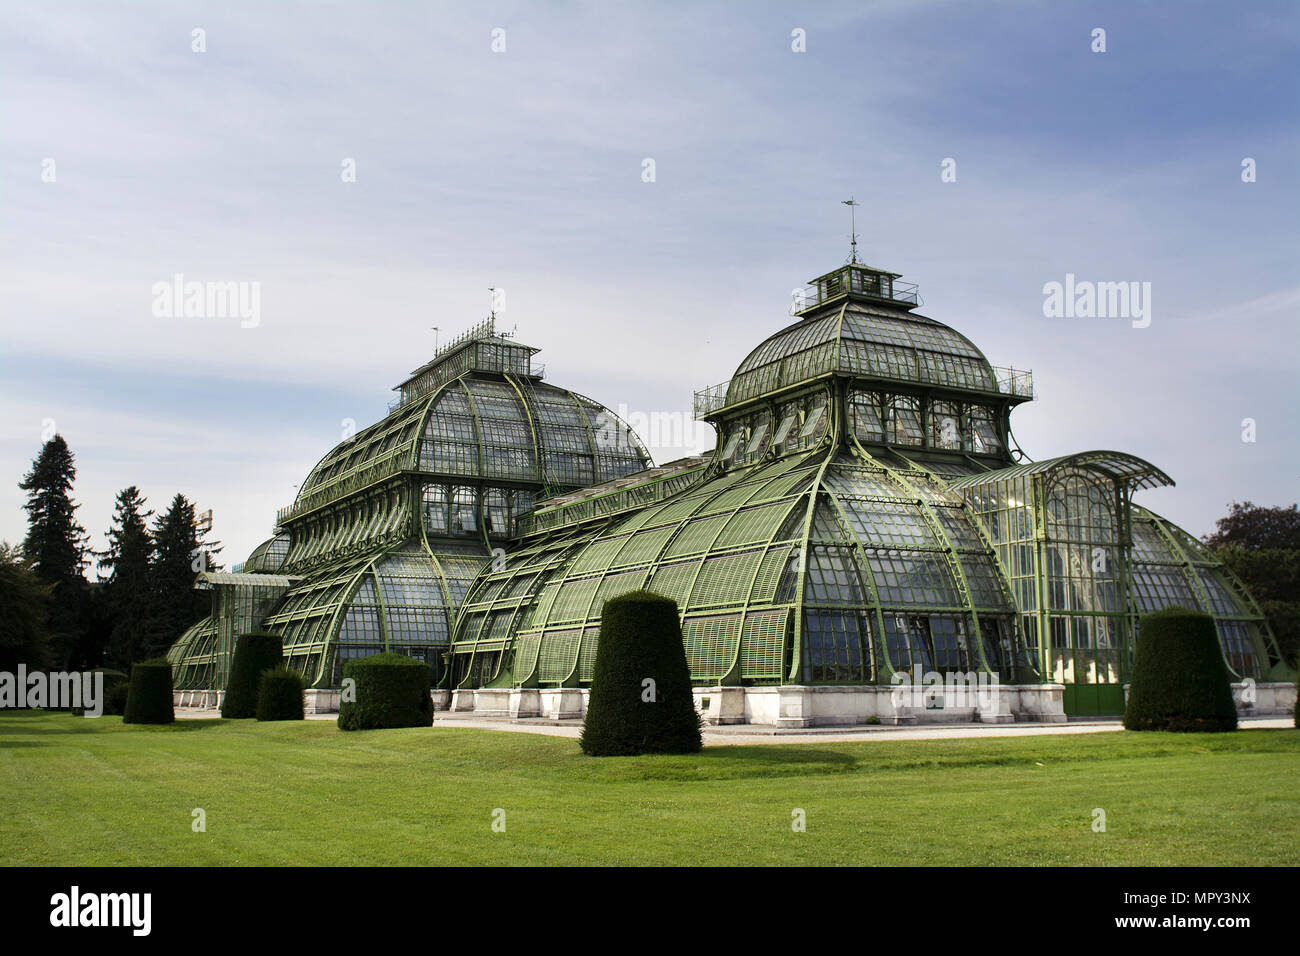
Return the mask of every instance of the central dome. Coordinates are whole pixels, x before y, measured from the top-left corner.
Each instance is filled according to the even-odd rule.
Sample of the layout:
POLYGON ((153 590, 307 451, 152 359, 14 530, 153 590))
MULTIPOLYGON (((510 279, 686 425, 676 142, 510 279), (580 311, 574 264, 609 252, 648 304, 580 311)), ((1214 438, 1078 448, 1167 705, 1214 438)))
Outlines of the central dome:
POLYGON ((726 395, 727 406, 833 372, 969 391, 998 392, 994 369, 980 350, 966 337, 941 323, 918 314, 848 300, 839 305, 829 306, 772 335, 751 352, 737 369, 726 395))
POLYGON ((854 262, 819 278, 797 294, 795 305, 801 320, 772 335, 751 352, 740 365, 725 394, 726 407, 832 373, 967 392, 999 393, 998 375, 983 354, 970 340, 946 325, 912 311, 919 300, 914 286, 898 282, 899 275, 854 262))

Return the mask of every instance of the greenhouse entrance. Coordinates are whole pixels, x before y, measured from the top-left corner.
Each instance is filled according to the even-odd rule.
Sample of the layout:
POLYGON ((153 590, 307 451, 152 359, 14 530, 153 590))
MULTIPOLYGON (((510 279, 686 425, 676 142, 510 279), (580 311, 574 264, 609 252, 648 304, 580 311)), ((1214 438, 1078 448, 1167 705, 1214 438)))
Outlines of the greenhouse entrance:
POLYGON ((1122 715, 1125 703, 1123 685, 1129 665, 1131 634, 1129 517, 1134 490, 1173 483, 1163 473, 1143 460, 1113 452, 1090 452, 978 474, 954 482, 983 521, 1014 587, 1029 645, 1037 649, 1043 680, 1064 685, 1063 707, 1067 716, 1088 717, 1122 715))
POLYGON ((1123 684, 1077 684, 1065 686, 1063 701, 1064 709, 1067 716, 1115 716, 1122 715, 1125 707, 1123 684))

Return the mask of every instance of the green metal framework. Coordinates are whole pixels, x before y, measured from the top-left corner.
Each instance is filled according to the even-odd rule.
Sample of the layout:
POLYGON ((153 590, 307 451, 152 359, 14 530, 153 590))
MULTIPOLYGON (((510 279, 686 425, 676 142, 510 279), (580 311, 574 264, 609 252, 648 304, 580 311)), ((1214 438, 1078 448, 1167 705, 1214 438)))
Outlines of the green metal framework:
POLYGON ((537 350, 496 334, 491 320, 456 341, 398 386, 402 396, 384 419, 340 443, 313 468, 293 505, 278 514, 280 533, 251 553, 238 588, 230 581, 214 583, 214 616, 190 628, 172 647, 179 688, 223 687, 233 633, 259 626, 281 634, 287 664, 303 673, 312 687, 338 686, 344 661, 386 649, 425 659, 440 680, 453 620, 468 587, 501 546, 511 541, 537 501, 644 470, 651 460, 637 437, 614 413, 582 395, 544 383, 530 360, 537 350), (261 602, 255 614, 243 612, 255 594, 261 602))
POLYGON ((1067 713, 1102 713, 1120 710, 1138 615, 1174 604, 1200 608, 1215 616, 1226 661, 1236 678, 1289 679, 1266 621, 1244 587, 1190 536, 1132 501, 1135 492, 1173 483, 1159 468, 1131 455, 1103 450, 1028 462, 1010 434, 1010 412, 1034 394, 1030 372, 995 368, 967 338, 916 311, 920 296, 897 275, 854 262, 820 277, 795 303, 796 321, 754 348, 727 383, 696 394, 697 415, 714 425, 719 443, 710 455, 653 468, 638 438, 608 408, 542 381, 530 348, 496 334, 491 320, 454 342, 398 386, 401 395, 386 418, 335 447, 312 471, 273 539, 256 548, 237 576, 210 576, 215 615, 187 631, 172 650, 182 687, 219 686, 233 633, 254 619, 284 636, 286 657, 317 687, 336 686, 345 660, 386 649, 424 658, 443 687, 581 686, 591 680, 605 600, 644 587, 677 600, 692 679, 699 684, 889 684, 903 671, 997 675, 1004 682, 1065 684, 1067 713))

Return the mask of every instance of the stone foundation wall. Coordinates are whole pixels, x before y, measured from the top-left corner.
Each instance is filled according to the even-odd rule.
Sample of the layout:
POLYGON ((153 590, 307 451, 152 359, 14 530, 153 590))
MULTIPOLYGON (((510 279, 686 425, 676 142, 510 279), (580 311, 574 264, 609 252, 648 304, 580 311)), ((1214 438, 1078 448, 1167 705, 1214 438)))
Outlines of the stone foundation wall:
POLYGON ((207 690, 178 690, 173 692, 173 707, 203 709, 220 709, 224 696, 225 691, 207 690))
MULTIPOLYGON (((1065 722, 1062 684, 975 687, 793 686, 693 688, 694 703, 707 725, 749 724, 785 728, 873 724, 908 725, 964 723, 1065 722)), ((506 720, 532 718, 567 721, 584 717, 590 691, 585 688, 482 688, 431 691, 435 710, 506 720)), ((1241 716, 1291 716, 1296 706, 1296 686, 1288 682, 1242 682, 1231 685, 1241 716)), ((303 696, 306 714, 338 713, 339 689, 308 689, 303 696)), ((174 691, 176 707, 219 709, 224 691, 174 691)))
MULTIPOLYGON (((1026 686, 998 686, 980 689, 944 687, 924 688, 865 686, 798 686, 693 688, 694 703, 707 725, 750 724, 778 727, 847 726, 875 723, 898 725, 937 723, 1065 722, 1062 684, 1026 686)), ((541 718, 555 720, 578 719, 584 715, 590 691, 585 688, 483 688, 452 691, 448 711, 495 719, 541 718)))

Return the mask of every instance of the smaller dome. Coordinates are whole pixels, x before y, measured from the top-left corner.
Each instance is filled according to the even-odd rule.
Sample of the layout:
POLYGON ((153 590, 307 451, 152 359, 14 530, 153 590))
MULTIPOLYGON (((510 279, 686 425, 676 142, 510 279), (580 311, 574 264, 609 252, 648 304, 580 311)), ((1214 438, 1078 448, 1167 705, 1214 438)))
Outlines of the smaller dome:
POLYGON ((287 531, 265 541, 254 548, 245 562, 235 568, 235 572, 254 573, 275 573, 284 563, 289 551, 290 537, 287 531))
POLYGON ((849 300, 821 310, 772 335, 751 352, 737 369, 726 394, 727 406, 831 372, 969 391, 996 393, 1000 390, 994 370, 982 352, 962 335, 946 325, 913 312, 849 300))

